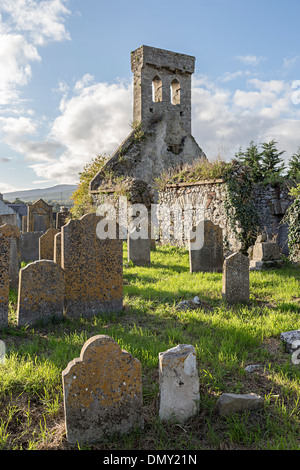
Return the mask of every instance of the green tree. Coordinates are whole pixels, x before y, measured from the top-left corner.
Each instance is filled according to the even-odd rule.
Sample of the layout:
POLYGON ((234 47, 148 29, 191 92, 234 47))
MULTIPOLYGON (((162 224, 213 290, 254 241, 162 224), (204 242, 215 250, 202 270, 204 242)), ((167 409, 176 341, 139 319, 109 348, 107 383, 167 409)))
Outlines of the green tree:
POLYGON ((87 213, 96 211, 95 210, 92 197, 89 192, 89 186, 90 182, 96 174, 100 171, 107 159, 107 157, 100 155, 93 159, 91 163, 85 165, 82 172, 79 173, 79 183, 78 188, 73 194, 71 198, 75 203, 71 209, 71 214, 73 218, 79 218, 87 213))
POLYGON ((265 180, 273 181, 281 177, 285 168, 285 165, 281 158, 281 155, 286 152, 284 151, 279 152, 276 146, 277 143, 274 139, 269 142, 262 144, 262 173, 265 180))
POLYGON ((297 181, 295 182, 300 182, 300 146, 295 154, 293 154, 289 161, 288 170, 288 177, 291 179, 297 181))
POLYGON ((258 147, 252 140, 249 145, 243 153, 241 150, 236 154, 237 159, 243 164, 247 166, 251 169, 251 176, 253 181, 256 182, 262 181, 263 177, 262 166, 262 152, 258 151, 258 147))

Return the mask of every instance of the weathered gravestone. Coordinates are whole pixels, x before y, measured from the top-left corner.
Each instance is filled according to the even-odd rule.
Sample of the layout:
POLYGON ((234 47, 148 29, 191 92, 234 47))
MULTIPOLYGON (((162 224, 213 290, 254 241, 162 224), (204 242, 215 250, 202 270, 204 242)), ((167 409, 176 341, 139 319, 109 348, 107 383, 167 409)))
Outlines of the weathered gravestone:
POLYGON ((134 239, 128 236, 127 241, 128 261, 132 261, 136 266, 145 266, 150 265, 150 260, 151 242, 150 238, 146 239, 137 238, 139 239, 134 239))
POLYGON ((127 352, 122 350, 116 341, 106 335, 99 335, 91 338, 84 344, 79 358, 73 360, 62 373, 64 399, 65 421, 68 442, 72 444, 81 443, 92 443, 109 439, 114 434, 124 434, 129 432, 137 426, 143 427, 144 423, 142 411, 142 389, 141 366, 140 362, 127 352))
POLYGON ((70 214, 70 213, 67 207, 63 206, 60 209, 60 213, 59 211, 56 215, 56 227, 59 231, 61 228, 61 227, 67 223, 67 220, 70 214))
POLYGON ((148 217, 143 217, 141 214, 140 217, 131 217, 130 225, 128 229, 127 244, 127 253, 128 261, 132 261, 136 266, 146 266, 150 264, 151 238, 151 231, 149 222, 148 217))
POLYGON ((39 259, 42 260, 52 260, 53 262, 54 256, 54 238, 57 233, 59 233, 59 230, 54 228, 49 228, 39 239, 39 259))
POLYGON ((10 242, 8 238, 4 235, 0 233, 0 327, 6 327, 8 324, 8 317, 9 295, 9 286, 10 282, 9 271, 10 247, 10 242))
POLYGON ((46 260, 39 260, 28 265, 20 270, 20 276, 18 302, 17 315, 17 320, 18 326, 32 325, 39 321, 46 322, 53 318, 63 318, 64 294, 65 285, 64 280, 64 271, 54 261, 46 260))
POLYGON ((198 374, 197 369, 195 348, 191 345, 179 345, 159 354, 159 370, 160 392, 160 401, 159 416, 164 421, 174 420, 179 422, 183 422, 197 413, 200 398, 198 374))
POLYGON ((65 297, 65 312, 67 316, 74 317, 84 316, 89 317, 105 312, 120 311, 123 307, 123 251, 122 240, 116 239, 100 239, 97 235, 97 226, 101 218, 95 214, 88 214, 77 220, 70 220, 62 229, 62 267, 65 271, 66 288, 65 297))
POLYGON ((223 267, 223 276, 222 297, 229 303, 249 302, 249 261, 248 257, 239 252, 236 252, 225 259, 223 267))
POLYGON ((209 220, 206 219, 199 222, 195 228, 195 231, 191 230, 189 238, 189 248, 190 270, 191 273, 200 271, 204 272, 208 272, 212 271, 221 272, 223 267, 223 243, 222 228, 209 220))
POLYGON ((39 240, 40 238, 43 234, 43 232, 39 231, 41 232, 27 232, 21 233, 21 260, 27 262, 31 262, 39 260, 39 240))
POLYGON ((53 214, 52 216, 53 207, 45 202, 44 200, 40 199, 32 204, 28 204, 28 208, 27 219, 26 227, 28 232, 41 231, 45 233, 48 229, 53 227, 53 214))
POLYGON ((54 236, 54 262, 61 266, 61 236, 62 238, 61 231, 54 236))
POLYGON ((0 226, 0 232, 9 239, 10 249, 10 260, 9 269, 10 283, 10 287, 18 289, 19 275, 19 271, 21 264, 21 241, 20 231, 17 226, 8 224, 3 224, 5 225, 0 226))
POLYGON ((251 258, 250 265, 250 270, 258 270, 272 267, 276 267, 282 264, 282 259, 281 257, 279 245, 275 242, 266 241, 266 239, 263 235, 259 235, 257 239, 251 250, 250 254, 251 258))

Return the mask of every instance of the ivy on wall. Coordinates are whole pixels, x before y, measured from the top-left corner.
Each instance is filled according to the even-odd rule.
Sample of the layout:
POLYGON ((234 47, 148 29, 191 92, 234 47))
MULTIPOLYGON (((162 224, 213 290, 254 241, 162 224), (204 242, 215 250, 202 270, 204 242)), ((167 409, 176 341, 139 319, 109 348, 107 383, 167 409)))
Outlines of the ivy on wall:
POLYGON ((296 188, 293 188, 289 193, 296 198, 287 210, 282 222, 287 223, 289 227, 288 236, 289 257, 292 261, 296 262, 300 262, 300 184, 298 184, 296 188))
POLYGON ((246 252, 249 246, 253 245, 257 236, 259 229, 259 221, 257 212, 252 198, 253 196, 253 180, 250 169, 240 164, 236 161, 232 165, 228 167, 224 177, 226 184, 226 197, 224 203, 225 211, 231 227, 237 238, 243 245, 242 251, 246 252))

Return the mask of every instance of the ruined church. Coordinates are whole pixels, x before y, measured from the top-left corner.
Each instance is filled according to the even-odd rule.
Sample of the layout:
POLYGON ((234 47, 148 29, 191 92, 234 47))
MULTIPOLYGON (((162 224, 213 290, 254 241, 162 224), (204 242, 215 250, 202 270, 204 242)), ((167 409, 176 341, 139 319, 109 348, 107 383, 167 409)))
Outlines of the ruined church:
POLYGON ((155 185, 155 179, 168 170, 185 164, 189 164, 199 158, 207 158, 191 134, 191 77, 195 69, 195 57, 143 45, 131 53, 131 69, 133 73, 133 120, 132 131, 107 162, 102 170, 95 176, 90 185, 90 191, 94 195, 107 188, 106 174, 113 173, 116 177, 120 176, 129 178, 133 186, 137 183, 153 189, 155 185))

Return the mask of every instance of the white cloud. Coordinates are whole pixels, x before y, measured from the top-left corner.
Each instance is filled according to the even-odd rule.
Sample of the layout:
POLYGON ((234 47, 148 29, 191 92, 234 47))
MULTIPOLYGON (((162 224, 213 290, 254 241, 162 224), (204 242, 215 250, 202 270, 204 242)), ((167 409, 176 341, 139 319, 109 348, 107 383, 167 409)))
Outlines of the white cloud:
POLYGON ((6 27, 25 33, 29 36, 34 44, 39 45, 43 45, 49 41, 61 41, 70 39, 70 35, 66 30, 64 24, 64 19, 71 12, 65 7, 66 0, 45 0, 41 1, 33 0, 1 0, 0 12, 3 12, 9 15, 6 27))
POLYGON ((300 56, 298 55, 290 57, 283 58, 283 67, 285 70, 290 69, 291 69, 299 62, 300 58, 300 56))
POLYGON ((12 108, 12 112, 15 112, 17 104, 20 104, 20 89, 29 83, 32 75, 32 64, 42 59, 37 48, 51 41, 61 41, 70 39, 70 34, 65 30, 64 19, 70 13, 65 5, 65 0, 46 0, 42 1, 32 0, 1 0, 0 7, 0 61, 1 65, 0 74, 0 106, 8 106, 12 108))
POLYGON ((275 80, 263 81, 255 79, 248 81, 246 88, 231 91, 222 89, 214 83, 202 79, 201 83, 194 82, 192 100, 192 108, 193 112, 192 121, 194 136, 209 158, 215 158, 221 150, 222 157, 231 159, 241 146, 245 148, 252 140, 259 144, 273 139, 277 140, 279 149, 286 150, 285 158, 289 158, 291 154, 295 152, 300 145, 300 107, 294 106, 291 99, 292 91, 289 83, 275 80))
POLYGON ((17 191, 21 189, 19 188, 14 186, 8 183, 2 182, 0 180, 0 194, 2 194, 17 191))
POLYGON ((247 65, 256 66, 266 59, 265 58, 265 57, 253 55, 245 55, 241 56, 236 56, 235 59, 247 65))
POLYGON ((0 134, 5 142, 12 146, 20 140, 20 136, 30 135, 35 134, 36 130, 36 125, 31 119, 27 117, 22 116, 17 118, 13 117, 0 117, 0 134))
POLYGON ((1 64, 0 75, 0 105, 7 105, 16 100, 19 95, 19 87, 26 85, 29 81, 32 73, 31 68, 31 63, 41 59, 35 46, 27 42, 27 41, 21 34, 0 34, 0 60, 1 64))
POLYGON ((235 72, 229 73, 231 72, 226 72, 223 77, 220 78, 219 81, 226 83, 242 77, 251 75, 251 72, 247 70, 240 70, 235 72))
MULTIPOLYGON (((86 163, 90 163, 95 156, 102 154, 111 154, 131 131, 130 123, 132 119, 132 85, 121 83, 110 84, 106 83, 98 83, 89 85, 92 77, 87 74, 75 83, 73 96, 62 98, 63 104, 60 108, 61 114, 54 120, 49 137, 49 140, 64 149, 58 158, 53 162, 53 153, 48 153, 48 162, 46 153, 43 160, 31 165, 38 177, 52 178, 60 182, 78 182, 78 174, 86 163)), ((48 150, 44 147, 45 152, 48 150)))

